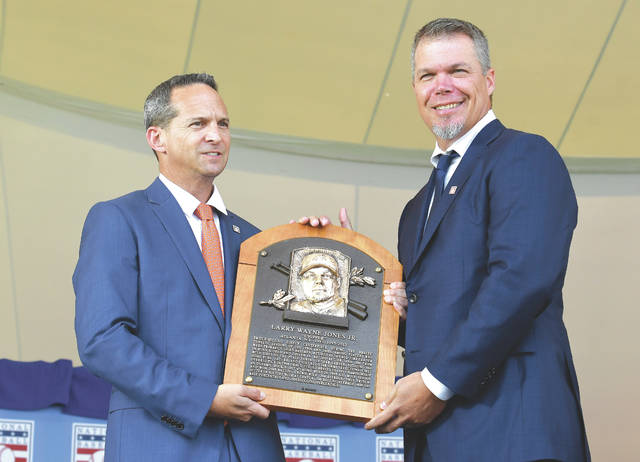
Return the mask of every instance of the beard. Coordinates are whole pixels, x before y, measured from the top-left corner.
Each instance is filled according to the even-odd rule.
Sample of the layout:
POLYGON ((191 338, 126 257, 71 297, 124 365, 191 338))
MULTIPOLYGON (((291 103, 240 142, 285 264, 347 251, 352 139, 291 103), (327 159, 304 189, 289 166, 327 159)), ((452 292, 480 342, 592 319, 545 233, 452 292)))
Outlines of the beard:
POLYGON ((463 122, 454 122, 456 121, 441 125, 433 125, 432 130, 436 137, 445 140, 449 140, 454 138, 458 136, 463 128, 464 124, 463 122))

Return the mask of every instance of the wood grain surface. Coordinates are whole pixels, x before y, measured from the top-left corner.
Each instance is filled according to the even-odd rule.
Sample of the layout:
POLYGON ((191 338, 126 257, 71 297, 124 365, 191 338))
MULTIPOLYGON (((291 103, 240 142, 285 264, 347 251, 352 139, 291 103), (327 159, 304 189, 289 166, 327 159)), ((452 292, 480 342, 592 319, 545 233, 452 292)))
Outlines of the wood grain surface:
MULTIPOLYGON (((367 254, 378 262, 384 270, 383 289, 388 287, 391 282, 402 280, 402 267, 398 260, 386 249, 371 239, 357 232, 331 225, 321 228, 315 228, 297 223, 279 226, 254 235, 242 244, 240 252, 232 317, 232 332, 227 353, 224 383, 244 383, 244 373, 252 314, 257 266, 260 251, 274 243, 288 239, 315 237, 341 241, 367 254)), ((380 411, 380 404, 392 391, 395 380, 397 340, 399 317, 393 306, 385 303, 381 296, 381 304, 377 368, 375 378, 374 401, 365 401, 325 395, 257 386, 254 387, 264 391, 266 398, 261 403, 270 409, 275 410, 356 421, 367 421, 380 411)))

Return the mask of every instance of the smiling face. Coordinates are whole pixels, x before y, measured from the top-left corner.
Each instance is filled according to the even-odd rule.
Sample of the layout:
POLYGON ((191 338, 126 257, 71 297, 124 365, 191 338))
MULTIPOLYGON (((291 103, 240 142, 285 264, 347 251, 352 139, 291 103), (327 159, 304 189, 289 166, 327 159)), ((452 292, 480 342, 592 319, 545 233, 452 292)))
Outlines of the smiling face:
POLYGON ((160 172, 169 179, 205 202, 212 192, 212 182, 224 169, 228 159, 230 144, 229 119, 226 107, 220 95, 207 84, 198 83, 173 89, 171 95, 171 104, 177 114, 165 128, 153 126, 147 130, 147 140, 158 155, 160 172))
POLYGON ((441 149, 445 150, 454 142, 474 126, 491 108, 490 96, 494 90, 494 70, 490 69, 484 75, 471 38, 463 34, 456 34, 432 39, 423 39, 415 49, 415 69, 413 87, 421 117, 434 134, 441 149))

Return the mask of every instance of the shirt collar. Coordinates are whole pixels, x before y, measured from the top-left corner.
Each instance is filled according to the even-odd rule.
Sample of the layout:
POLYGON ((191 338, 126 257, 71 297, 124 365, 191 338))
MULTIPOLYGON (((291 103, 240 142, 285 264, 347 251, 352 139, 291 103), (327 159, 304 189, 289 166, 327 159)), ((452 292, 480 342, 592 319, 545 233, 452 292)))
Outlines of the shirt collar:
MULTIPOLYGON (((470 130, 450 145, 446 152, 455 150, 458 155, 462 158, 479 132, 487 125, 497 118, 491 108, 470 130)), ((435 148, 431 156, 431 162, 435 168, 437 165, 437 157, 441 154, 446 153, 438 146, 437 141, 435 148)))
MULTIPOLYGON (((169 190, 174 197, 185 214, 189 216, 193 215, 200 202, 200 201, 191 194, 179 186, 177 185, 160 173, 158 177, 169 190)), ((228 213, 218 188, 214 184, 214 189, 212 195, 206 203, 211 206, 217 211, 227 215, 228 213)))

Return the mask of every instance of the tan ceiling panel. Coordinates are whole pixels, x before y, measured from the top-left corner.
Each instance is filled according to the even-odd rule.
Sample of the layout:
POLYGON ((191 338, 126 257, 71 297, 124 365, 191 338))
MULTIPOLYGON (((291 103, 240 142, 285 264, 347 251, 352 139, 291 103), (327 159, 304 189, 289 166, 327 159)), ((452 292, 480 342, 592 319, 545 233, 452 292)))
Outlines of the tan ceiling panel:
POLYGON ((555 1, 546 0, 541 2, 517 2, 517 8, 506 10, 501 22, 492 26, 490 38, 497 42, 494 54, 497 77, 497 90, 494 99, 496 112, 510 126, 523 130, 543 134, 553 145, 557 144, 592 70, 604 42, 616 16, 620 2, 604 2, 597 0, 569 0, 560 4, 555 1))
MULTIPOLYGON (((496 0, 475 4, 466 0, 404 1, 371 0, 367 2, 276 0, 265 2, 215 2, 211 0, 161 0, 155 3, 119 0, 99 3, 76 0, 61 3, 44 0, 4 1, 0 75, 53 93, 51 101, 78 98, 114 106, 113 113, 123 108, 140 111, 145 96, 159 81, 182 71, 188 56, 188 71, 208 71, 217 76, 235 128, 304 138, 424 150, 428 153, 434 144, 432 136, 419 117, 410 83, 409 52, 413 33, 427 21, 440 16, 462 17, 477 24, 488 34, 496 76, 495 111, 505 125, 541 134, 557 145, 579 99, 623 0, 541 0, 533 3, 496 0), (376 102, 408 2, 411 6, 378 106, 376 102), (194 17, 196 26, 190 50, 194 17)), ((638 2, 626 2, 624 13, 561 148, 563 155, 582 157, 608 156, 598 131, 631 133, 631 124, 638 120, 638 66, 632 58, 639 40, 634 24, 640 15, 638 2), (617 117, 605 117, 597 104, 609 95, 612 85, 617 93, 617 117)), ((629 151, 614 153, 619 157, 636 157, 640 155, 629 151)))
POLYGON ((68 95, 126 108, 140 109, 146 95, 155 84, 169 75, 182 71, 194 16, 196 0, 174 0, 157 3, 132 1, 92 2, 81 0, 68 0, 63 3, 44 0, 7 2, 6 10, 3 52, 0 71, 5 76, 22 82, 68 95))
POLYGON ((323 2, 277 1, 254 2, 244 8, 233 2, 222 3, 202 2, 189 70, 209 70, 217 76, 234 126, 253 130, 306 137, 361 143, 375 102, 403 13, 404 3, 377 0, 364 3, 329 0, 323 2))
POLYGON ((589 86, 561 147, 562 153, 569 156, 590 157, 607 157, 640 158, 640 150, 637 146, 638 123, 640 119, 640 67, 637 48, 640 43, 640 32, 636 21, 640 16, 640 2, 628 2, 622 14, 589 86))
POLYGON ((392 71, 368 143, 411 148, 431 148, 433 141, 419 118, 409 83, 409 50, 414 32, 429 20, 440 16, 459 17, 476 23, 488 36, 494 66, 496 70, 496 92, 494 98, 494 107, 498 116, 509 126, 542 134, 553 143, 557 141, 576 102, 617 12, 618 4, 590 0, 569 0, 562 2, 544 0, 536 2, 495 2, 494 7, 488 8, 486 3, 474 4, 464 1, 442 1, 435 3, 414 2, 392 71), (407 111, 411 112, 410 119, 405 115, 407 111), (406 122, 401 126, 397 125, 397 121, 406 122))
POLYGON ((422 25, 433 17, 428 11, 427 5, 414 2, 403 31, 388 79, 386 84, 366 144, 395 147, 425 149, 425 152, 432 149, 434 142, 431 134, 424 124, 418 113, 415 99, 411 84, 410 55, 410 49, 414 34, 422 25))

